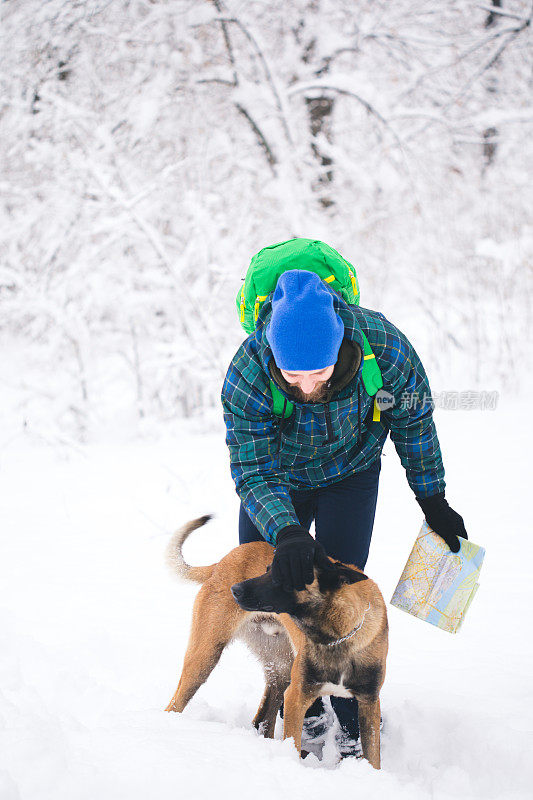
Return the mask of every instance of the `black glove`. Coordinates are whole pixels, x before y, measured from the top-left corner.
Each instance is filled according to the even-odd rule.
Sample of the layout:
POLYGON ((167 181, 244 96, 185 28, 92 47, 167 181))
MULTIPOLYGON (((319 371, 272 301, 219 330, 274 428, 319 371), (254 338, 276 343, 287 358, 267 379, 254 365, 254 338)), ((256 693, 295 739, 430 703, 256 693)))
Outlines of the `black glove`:
POLYGON ((306 584, 312 583, 314 579, 313 565, 316 563, 324 568, 330 568, 331 564, 322 546, 310 534, 303 526, 294 524, 284 528, 278 533, 275 551, 271 569, 272 580, 275 586, 282 586, 284 591, 303 590, 306 584))
POLYGON ((450 507, 444 496, 444 491, 430 497, 422 498, 416 498, 421 507, 430 528, 444 540, 452 552, 457 553, 460 548, 460 543, 458 537, 468 539, 464 524, 463 518, 455 511, 450 507))

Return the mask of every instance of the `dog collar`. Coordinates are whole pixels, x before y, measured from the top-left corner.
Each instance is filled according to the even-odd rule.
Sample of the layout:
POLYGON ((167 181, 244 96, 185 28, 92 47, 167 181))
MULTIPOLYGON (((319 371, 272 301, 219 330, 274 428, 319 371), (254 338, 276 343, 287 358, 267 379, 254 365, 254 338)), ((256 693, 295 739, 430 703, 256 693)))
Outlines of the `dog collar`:
POLYGON ((351 638, 362 628, 365 618, 366 614, 370 608, 370 602, 367 608, 364 613, 361 622, 353 630, 346 635, 332 642, 325 643, 325 646, 332 647, 344 642, 351 638))

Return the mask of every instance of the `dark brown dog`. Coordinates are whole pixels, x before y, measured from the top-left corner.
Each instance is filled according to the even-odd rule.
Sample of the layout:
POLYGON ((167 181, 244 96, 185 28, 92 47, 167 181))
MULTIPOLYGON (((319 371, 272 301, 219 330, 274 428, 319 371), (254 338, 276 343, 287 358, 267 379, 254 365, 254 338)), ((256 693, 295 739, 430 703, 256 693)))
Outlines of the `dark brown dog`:
POLYGON ((269 570, 275 550, 265 542, 254 542, 236 547, 215 565, 191 567, 183 559, 182 546, 189 534, 206 523, 210 517, 206 516, 185 524, 173 537, 167 549, 167 561, 176 574, 202 584, 194 605, 191 633, 178 688, 166 710, 181 712, 215 667, 225 647, 234 638, 242 638, 262 663, 266 681, 265 691, 253 723, 266 737, 273 738, 277 713, 284 698, 284 738, 292 737, 299 752, 305 712, 317 697, 325 695, 356 697, 359 705, 359 721, 363 755, 376 769, 380 769, 380 691, 384 681, 388 646, 388 627, 386 607, 377 585, 356 567, 332 561, 330 569, 315 569, 314 581, 302 591, 287 592, 273 585, 269 570))

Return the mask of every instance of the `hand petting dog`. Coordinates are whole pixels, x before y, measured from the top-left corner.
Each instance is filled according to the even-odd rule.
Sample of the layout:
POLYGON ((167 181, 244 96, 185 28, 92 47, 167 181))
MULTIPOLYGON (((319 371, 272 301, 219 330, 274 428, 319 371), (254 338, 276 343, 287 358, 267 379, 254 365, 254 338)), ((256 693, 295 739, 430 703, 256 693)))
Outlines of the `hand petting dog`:
POLYGON ((286 593, 295 590, 300 591, 304 590, 306 585, 313 583, 314 577, 314 564, 323 569, 331 568, 331 562, 321 544, 315 540, 303 526, 297 525, 290 525, 281 530, 278 535, 271 571, 272 580, 275 586, 281 586, 286 593))

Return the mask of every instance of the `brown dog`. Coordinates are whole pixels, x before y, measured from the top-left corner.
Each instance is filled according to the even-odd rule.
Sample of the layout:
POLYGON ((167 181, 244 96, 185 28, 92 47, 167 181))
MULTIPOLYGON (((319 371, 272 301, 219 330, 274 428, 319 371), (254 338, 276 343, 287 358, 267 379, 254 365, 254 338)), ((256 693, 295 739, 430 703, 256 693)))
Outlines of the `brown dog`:
POLYGON ((185 563, 182 554, 182 545, 191 532, 205 524, 211 517, 204 516, 185 525, 174 535, 167 549, 167 561, 176 574, 202 584, 194 605, 191 633, 178 688, 166 710, 181 712, 215 667, 226 645, 234 638, 242 638, 262 663, 266 681, 265 691, 253 723, 266 737, 273 738, 277 713, 284 698, 284 738, 292 737, 299 752, 305 712, 317 697, 325 695, 356 697, 359 705, 359 722, 363 755, 376 769, 380 769, 380 691, 384 681, 388 641, 388 627, 386 607, 377 585, 356 567, 331 560, 331 569, 315 569, 314 581, 302 591, 287 592, 273 585, 269 570, 274 551, 267 542, 255 542, 238 546, 217 563, 209 566, 193 567, 185 563))

